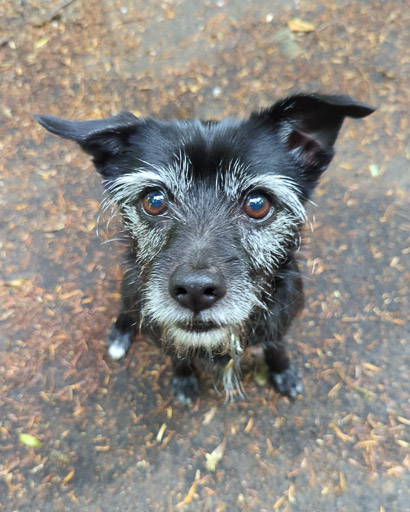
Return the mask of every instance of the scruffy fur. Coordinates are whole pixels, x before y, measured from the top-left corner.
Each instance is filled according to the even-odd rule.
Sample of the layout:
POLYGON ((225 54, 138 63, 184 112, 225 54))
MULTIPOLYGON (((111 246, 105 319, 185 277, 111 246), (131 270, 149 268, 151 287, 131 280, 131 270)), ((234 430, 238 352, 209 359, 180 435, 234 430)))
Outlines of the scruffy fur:
POLYGON ((175 120, 169 122, 150 118, 137 118, 127 111, 114 117, 93 121, 69 121, 51 116, 36 116, 37 120, 52 133, 78 142, 84 151, 92 155, 95 166, 104 179, 108 205, 115 204, 121 212, 129 242, 128 268, 123 277, 121 310, 109 336, 109 353, 115 360, 125 356, 136 333, 140 331, 172 357, 174 371, 172 391, 180 402, 187 404, 194 398, 198 388, 194 364, 196 358, 206 359, 209 364, 222 369, 222 380, 228 394, 241 390, 238 372, 240 353, 249 345, 262 344, 272 383, 282 394, 295 398, 303 389, 300 373, 290 362, 285 349, 284 337, 293 319, 303 306, 302 282, 295 258, 301 239, 300 233, 306 219, 304 206, 334 154, 333 145, 345 117, 363 118, 375 110, 346 96, 299 94, 284 99, 245 120, 225 119, 221 121, 175 120), (261 206, 269 212, 258 218, 261 206))

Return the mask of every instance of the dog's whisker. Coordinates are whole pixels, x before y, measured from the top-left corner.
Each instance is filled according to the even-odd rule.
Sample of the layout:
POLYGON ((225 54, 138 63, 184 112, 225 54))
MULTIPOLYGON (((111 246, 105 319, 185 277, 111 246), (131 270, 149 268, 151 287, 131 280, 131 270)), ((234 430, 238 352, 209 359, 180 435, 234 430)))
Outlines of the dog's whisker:
POLYGON ((129 239, 125 237, 115 237, 117 238, 113 238, 105 240, 100 243, 103 245, 105 245, 109 243, 118 242, 129 242, 129 239))

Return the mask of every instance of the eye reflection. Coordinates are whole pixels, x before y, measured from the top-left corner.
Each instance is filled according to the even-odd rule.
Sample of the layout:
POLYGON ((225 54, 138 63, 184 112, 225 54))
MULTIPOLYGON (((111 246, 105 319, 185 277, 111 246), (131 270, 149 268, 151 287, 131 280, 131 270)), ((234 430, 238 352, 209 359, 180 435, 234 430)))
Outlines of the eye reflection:
POLYGON ((164 192, 160 190, 155 190, 146 194, 142 201, 142 206, 146 213, 150 215, 155 216, 160 215, 166 212, 167 210, 166 196, 164 192))
POLYGON ((266 217, 270 213, 272 209, 272 203, 264 194, 260 193, 252 193, 247 196, 243 208, 243 210, 248 217, 255 219, 262 219, 266 217))

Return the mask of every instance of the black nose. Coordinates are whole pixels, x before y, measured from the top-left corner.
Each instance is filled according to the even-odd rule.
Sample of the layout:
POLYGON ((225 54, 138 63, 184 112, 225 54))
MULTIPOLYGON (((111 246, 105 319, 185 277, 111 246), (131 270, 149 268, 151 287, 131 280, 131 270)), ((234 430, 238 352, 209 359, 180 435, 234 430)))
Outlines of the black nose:
POLYGON ((210 307, 225 295, 226 291, 225 283, 222 274, 215 269, 206 268, 204 269, 196 269, 188 264, 182 264, 176 268, 171 276, 169 284, 169 291, 172 297, 183 306, 190 309, 195 313, 199 312, 210 307))

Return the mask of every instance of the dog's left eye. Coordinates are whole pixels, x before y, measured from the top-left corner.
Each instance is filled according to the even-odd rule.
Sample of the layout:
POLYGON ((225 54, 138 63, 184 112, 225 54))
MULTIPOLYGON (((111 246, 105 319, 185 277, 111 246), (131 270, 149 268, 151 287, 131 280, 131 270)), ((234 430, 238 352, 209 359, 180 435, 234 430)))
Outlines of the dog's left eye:
POLYGON ((160 190, 155 190, 146 194, 142 201, 142 206, 146 213, 150 215, 155 216, 160 215, 166 212, 167 208, 166 197, 165 193, 160 190))
POLYGON ((243 210, 246 215, 251 218, 256 219, 262 219, 266 217, 271 213, 273 208, 271 202, 268 197, 261 193, 250 193, 246 198, 243 206, 243 210))

